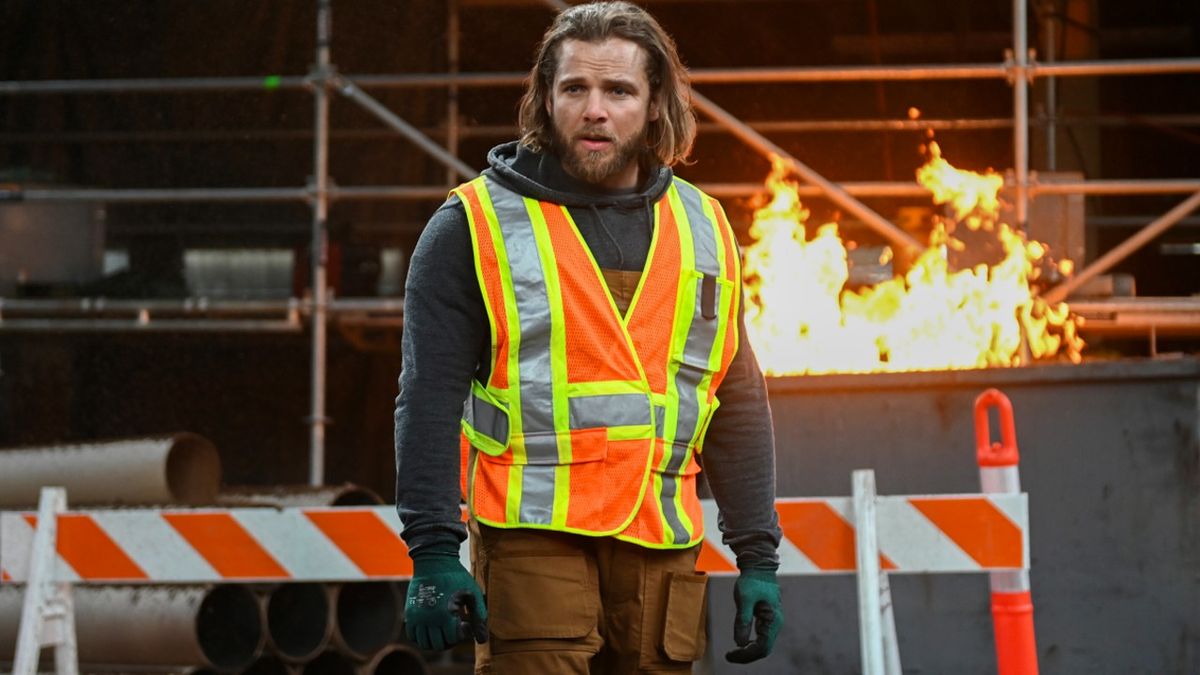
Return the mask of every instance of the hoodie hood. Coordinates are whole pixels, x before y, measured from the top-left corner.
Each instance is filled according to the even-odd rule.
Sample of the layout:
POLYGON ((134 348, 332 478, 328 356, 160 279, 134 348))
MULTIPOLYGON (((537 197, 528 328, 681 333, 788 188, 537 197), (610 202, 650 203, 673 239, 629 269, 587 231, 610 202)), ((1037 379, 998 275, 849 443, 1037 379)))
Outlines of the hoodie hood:
POLYGON ((659 200, 669 187, 673 174, 669 167, 660 166, 646 177, 640 187, 628 192, 612 193, 573 177, 564 170, 557 156, 549 153, 534 152, 516 140, 494 147, 488 154, 488 167, 484 173, 522 195, 543 201, 547 201, 569 207, 603 208, 608 207, 642 208, 659 200))

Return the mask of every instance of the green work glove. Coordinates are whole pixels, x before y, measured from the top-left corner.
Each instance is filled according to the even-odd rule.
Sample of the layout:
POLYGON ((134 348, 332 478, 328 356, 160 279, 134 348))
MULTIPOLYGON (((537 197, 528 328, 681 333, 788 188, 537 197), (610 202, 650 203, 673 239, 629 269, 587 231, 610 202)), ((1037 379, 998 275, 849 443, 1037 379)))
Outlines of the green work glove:
POLYGON ((456 557, 441 555, 428 555, 413 560, 414 572, 408 588, 405 610, 406 636, 424 650, 444 650, 472 635, 477 643, 486 642, 488 637, 486 604, 480 587, 456 557))
POLYGON ((730 663, 745 664, 766 657, 771 652, 784 620, 779 586, 775 570, 749 569, 741 572, 735 584, 734 595, 736 606, 734 638, 739 647, 726 653, 725 657, 730 663), (751 642, 751 618, 756 638, 751 642))

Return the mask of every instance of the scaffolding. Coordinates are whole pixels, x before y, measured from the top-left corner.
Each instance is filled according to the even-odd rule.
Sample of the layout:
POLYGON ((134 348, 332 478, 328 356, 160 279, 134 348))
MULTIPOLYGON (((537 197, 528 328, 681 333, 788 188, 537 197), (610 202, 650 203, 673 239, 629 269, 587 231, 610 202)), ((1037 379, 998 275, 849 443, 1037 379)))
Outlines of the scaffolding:
MULTIPOLYGON (((457 94, 461 89, 520 86, 526 72, 459 72, 459 0, 448 1, 447 72, 388 75, 342 75, 331 59, 332 0, 317 0, 315 66, 304 76, 116 79, 0 82, 0 96, 158 92, 304 90, 314 95, 313 172, 306 186, 148 189, 59 189, 0 186, 0 201, 141 203, 160 202, 306 202, 311 209, 311 297, 278 302, 185 300, 180 302, 0 299, 0 331, 119 331, 190 330, 298 332, 306 320, 312 330, 309 479, 314 486, 324 483, 326 407, 326 330, 332 316, 370 316, 397 324, 402 320, 403 301, 383 299, 332 299, 328 286, 328 212, 331 202, 346 200, 431 200, 445 197, 447 185, 333 186, 329 176, 330 96, 337 93, 351 100, 445 167, 447 184, 476 176, 478 170, 458 158, 459 141, 469 136, 512 135, 512 127, 462 125, 457 94), (401 118, 369 94, 368 90, 409 89, 445 88, 449 93, 441 143, 434 139, 439 130, 422 129, 401 118), (5 318, 5 312, 20 314, 22 318, 5 318)), ((1047 167, 1056 167, 1054 126, 1073 120, 1057 119, 1054 112, 1055 78, 1166 74, 1200 74, 1200 58, 1055 62, 1052 44, 1043 63, 1027 42, 1028 0, 1013 0, 1012 44, 1001 63, 787 68, 709 68, 690 71, 693 84, 704 88, 726 84, 778 84, 828 82, 975 79, 1005 80, 1013 91, 1012 118, 983 120, 861 121, 786 121, 745 123, 697 90, 692 93, 696 110, 712 122, 700 124, 700 131, 729 133, 762 156, 779 158, 804 181, 799 194, 825 196, 899 249, 919 250, 922 244, 860 200, 864 197, 924 196, 928 191, 911 181, 838 183, 827 179, 769 139, 764 133, 801 130, 880 131, 911 129, 1011 129, 1014 165, 1005 182, 1013 198, 1015 226, 1026 227, 1031 199, 1041 195, 1190 195, 1171 210, 1043 296, 1051 303, 1064 300, 1086 282, 1102 274, 1200 207, 1200 178, 1157 180, 1060 180, 1044 184, 1030 168, 1030 86, 1039 79, 1047 80, 1047 167)), ((761 193, 761 183, 701 183, 701 187, 718 198, 761 193)), ((1195 325, 1200 317, 1200 301, 1175 299, 1168 309, 1195 325)), ((562 0, 542 0, 547 9, 560 10, 570 5, 562 0)), ((1199 116, 1176 116, 1169 120, 1185 125, 1200 122, 1199 116)), ((1074 121, 1089 124, 1114 123, 1101 117, 1074 121)), ((85 134, 79 141, 99 140, 85 134)))

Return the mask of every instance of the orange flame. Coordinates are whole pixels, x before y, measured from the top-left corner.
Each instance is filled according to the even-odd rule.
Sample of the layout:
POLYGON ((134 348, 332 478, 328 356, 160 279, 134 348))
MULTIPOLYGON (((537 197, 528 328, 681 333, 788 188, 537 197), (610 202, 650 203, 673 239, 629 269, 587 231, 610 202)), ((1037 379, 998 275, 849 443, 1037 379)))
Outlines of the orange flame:
MULTIPOLYGON (((903 275, 857 291, 845 289, 849 274, 847 246, 839 236, 837 223, 822 224, 810 240, 806 228, 809 213, 799 201, 796 183, 786 180, 788 166, 777 158, 766 181, 772 196, 769 203, 756 211, 750 232, 755 242, 745 249, 746 325, 759 360, 767 374, 933 370, 1013 366, 1060 355, 1078 364, 1083 344, 1076 331, 1078 322, 1064 302, 1050 307, 1030 290, 1030 281, 1038 276, 1047 256, 1047 247, 999 221, 999 192, 1004 179, 993 172, 982 174, 956 169, 942 158, 937 143, 929 143, 930 160, 916 172, 918 181, 930 190, 937 205, 947 205, 952 216, 934 219, 928 247, 903 275), (959 222, 997 242, 1004 257, 994 264, 979 263, 964 269, 952 270, 951 254, 968 248, 954 233, 959 222)), ((1064 260, 1056 269, 1069 275, 1072 263, 1064 260)), ((887 251, 880 263, 889 263, 887 251)))

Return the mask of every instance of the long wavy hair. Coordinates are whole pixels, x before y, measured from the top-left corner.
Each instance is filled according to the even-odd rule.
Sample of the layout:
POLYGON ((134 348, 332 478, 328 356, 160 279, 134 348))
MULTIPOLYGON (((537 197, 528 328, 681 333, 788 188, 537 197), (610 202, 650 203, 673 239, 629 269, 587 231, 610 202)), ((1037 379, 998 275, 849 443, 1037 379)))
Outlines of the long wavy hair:
POLYGON ((696 134, 696 120, 691 103, 689 78, 673 40, 650 14, 633 4, 622 1, 605 1, 575 6, 561 12, 546 32, 537 50, 536 60, 525 82, 525 92, 518 107, 521 143, 538 152, 553 147, 554 131, 552 119, 546 105, 559 64, 560 48, 565 39, 594 43, 615 37, 628 40, 640 46, 646 54, 646 73, 650 86, 652 99, 658 103, 659 119, 649 122, 646 153, 655 157, 662 165, 671 166, 685 160, 691 150, 696 134))

